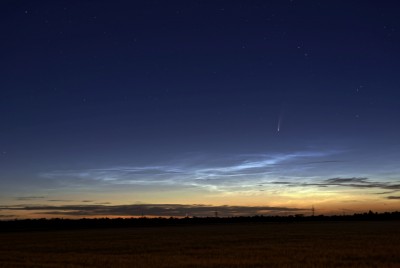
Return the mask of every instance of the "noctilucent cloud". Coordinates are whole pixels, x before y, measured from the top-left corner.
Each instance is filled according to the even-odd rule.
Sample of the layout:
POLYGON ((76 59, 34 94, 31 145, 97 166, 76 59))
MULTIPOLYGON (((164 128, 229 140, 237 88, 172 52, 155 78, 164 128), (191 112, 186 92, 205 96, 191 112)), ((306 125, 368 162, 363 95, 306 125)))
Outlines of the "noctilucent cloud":
POLYGON ((213 216, 216 210, 220 216, 310 214, 313 206, 316 214, 336 214, 375 211, 400 210, 400 4, 395 1, 182 1, 65 1, 27 1, 3 1, 0 5, 0 28, 2 35, 0 46, 0 219, 49 217, 125 217, 145 215, 152 216, 213 216))

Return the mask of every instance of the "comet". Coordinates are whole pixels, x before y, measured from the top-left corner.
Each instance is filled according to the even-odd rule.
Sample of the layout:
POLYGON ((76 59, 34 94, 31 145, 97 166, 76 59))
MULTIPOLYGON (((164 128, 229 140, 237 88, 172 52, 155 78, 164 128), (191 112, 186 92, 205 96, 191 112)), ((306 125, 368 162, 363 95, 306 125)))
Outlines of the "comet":
POLYGON ((280 114, 278 121, 277 132, 280 132, 280 129, 282 120, 282 116, 280 114))
POLYGON ((282 107, 279 115, 277 128, 277 132, 281 132, 280 131, 282 125, 284 114, 284 104, 282 104, 282 107))

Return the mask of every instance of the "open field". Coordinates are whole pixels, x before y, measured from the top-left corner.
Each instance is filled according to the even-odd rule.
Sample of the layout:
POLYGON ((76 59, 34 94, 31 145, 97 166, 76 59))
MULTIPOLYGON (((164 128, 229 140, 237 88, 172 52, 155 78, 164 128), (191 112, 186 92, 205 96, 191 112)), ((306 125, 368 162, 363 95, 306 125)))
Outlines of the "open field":
POLYGON ((371 222, 326 222, 227 224, 130 228, 112 229, 20 232, 10 232, 0 233, 0 267, 6 267, 203 267, 296 267, 300 266, 311 267, 400 267, 400 221, 371 222))

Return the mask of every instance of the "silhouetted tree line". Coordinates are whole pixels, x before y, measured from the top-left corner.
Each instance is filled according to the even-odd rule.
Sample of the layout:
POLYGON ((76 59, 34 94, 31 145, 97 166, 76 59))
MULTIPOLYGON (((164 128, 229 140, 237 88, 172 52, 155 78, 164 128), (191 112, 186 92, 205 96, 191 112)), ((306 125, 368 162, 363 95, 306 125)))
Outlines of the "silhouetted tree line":
POLYGON ((339 221, 377 221, 400 220, 400 211, 392 212, 376 213, 369 211, 368 213, 364 213, 349 215, 339 215, 327 216, 323 215, 313 216, 305 216, 301 214, 285 216, 265 216, 261 215, 251 216, 223 217, 194 217, 176 218, 172 217, 168 218, 148 218, 144 217, 136 218, 101 218, 89 219, 85 218, 79 219, 64 219, 60 218, 46 219, 20 219, 0 221, 0 232, 9 231, 51 230, 80 229, 109 228, 138 227, 171 226, 200 225, 214 224, 255 223, 272 222, 285 223, 308 222, 339 221))

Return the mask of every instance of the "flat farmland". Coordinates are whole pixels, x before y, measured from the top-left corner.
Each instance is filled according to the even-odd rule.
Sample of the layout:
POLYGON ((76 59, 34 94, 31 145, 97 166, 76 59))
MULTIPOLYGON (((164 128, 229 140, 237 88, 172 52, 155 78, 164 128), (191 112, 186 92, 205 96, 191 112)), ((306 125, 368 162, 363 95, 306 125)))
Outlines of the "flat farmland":
POLYGON ((400 221, 369 221, 367 222, 312 222, 290 223, 246 223, 153 227, 119 228, 79 230, 6 232, 0 233, 0 267, 400 267, 400 221))

